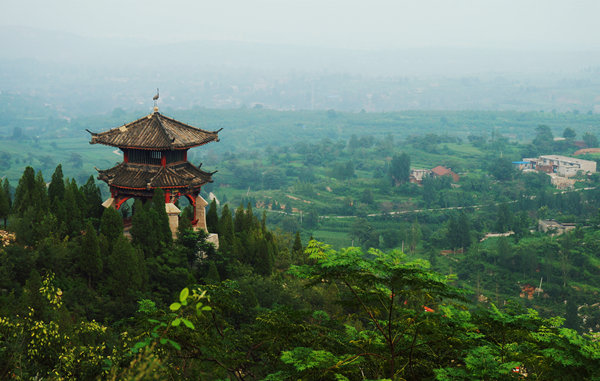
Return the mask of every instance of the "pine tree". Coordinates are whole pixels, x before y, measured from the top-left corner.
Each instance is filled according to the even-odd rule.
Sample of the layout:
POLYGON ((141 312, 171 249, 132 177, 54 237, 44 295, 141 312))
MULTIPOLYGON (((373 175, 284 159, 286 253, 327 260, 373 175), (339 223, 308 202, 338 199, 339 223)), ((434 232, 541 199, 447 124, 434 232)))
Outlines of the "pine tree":
POLYGON ((12 203, 12 198, 11 193, 9 180, 6 177, 2 185, 2 189, 7 197, 8 197, 9 207, 10 208, 12 209, 13 204, 12 203))
POLYGON ((219 220, 219 227, 218 231, 220 239, 225 243, 232 245, 234 237, 234 227, 232 218, 231 213, 227 204, 226 203, 221 212, 221 216, 219 220))
POLYGON ((165 198, 163 190, 159 188, 155 189, 151 204, 151 210, 156 211, 156 217, 152 219, 154 224, 153 228, 154 232, 159 238, 160 244, 164 247, 169 247, 172 243, 172 233, 169 224, 168 216, 166 211, 165 202, 165 198))
POLYGON ((250 202, 247 204, 247 208, 244 214, 245 218, 244 229, 245 231, 249 231, 252 229, 257 228, 258 224, 258 222, 253 215, 252 206, 250 202))
POLYGON ((85 201, 85 217, 90 218, 94 220, 96 225, 97 226, 103 212, 102 200, 101 195, 100 188, 95 184, 94 177, 90 176, 87 181, 80 189, 81 194, 82 194, 85 201))
POLYGON ((216 265, 214 261, 210 261, 209 264, 209 268, 207 274, 204 278, 207 283, 211 284, 215 284, 220 282, 221 281, 219 273, 216 265))
POLYGON ((254 267, 257 272, 258 273, 264 276, 268 276, 271 275, 273 266, 273 250, 271 246, 266 239, 263 238, 258 240, 255 245, 256 250, 254 251, 252 260, 254 263, 254 267))
POLYGON ((109 248, 113 247, 114 243, 119 237, 123 235, 123 222, 121 216, 117 210, 109 207, 110 208, 105 208, 104 212, 103 212, 100 224, 100 233, 104 235, 107 239, 109 248))
MULTIPOLYGON (((48 194, 49 200, 51 204, 56 200, 63 200, 65 193, 65 186, 62 169, 62 165, 58 164, 51 178, 51 181, 48 187, 48 194)), ((56 214, 55 210, 51 209, 52 212, 56 214)))
POLYGON ((10 213, 10 195, 6 193, 6 192, 3 187, 0 190, 0 219, 4 219, 4 228, 6 228, 7 224, 7 219, 10 213))
POLYGON ((26 209, 32 206, 33 200, 33 193, 36 186, 35 175, 34 169, 28 165, 25 169, 20 179, 15 192, 14 205, 14 210, 18 216, 22 217, 26 209))
POLYGON ((133 245, 142 249, 147 259, 153 252, 154 255, 158 254, 159 248, 159 237, 154 230, 153 225, 153 219, 158 219, 158 216, 154 210, 151 211, 148 207, 148 205, 144 205, 141 200, 136 200, 133 207, 134 212, 132 219, 132 225, 130 231, 133 245))
POLYGON ((210 204, 206 217, 207 228, 209 232, 217 232, 218 230, 219 218, 218 220, 217 207, 216 201, 214 198, 210 204))
POLYGON ((242 205, 241 205, 236 209, 235 213, 234 224, 234 232, 237 233, 241 233, 247 230, 245 225, 246 221, 244 209, 242 205))
POLYGON ((79 254, 79 267, 81 272, 87 276, 88 280, 88 286, 92 288, 92 278, 97 277, 102 271, 102 260, 100 252, 100 246, 96 231, 91 222, 88 222, 86 227, 85 234, 82 239, 82 244, 81 251, 79 254))
POLYGON ((292 247, 292 260, 296 263, 302 263, 303 256, 303 248, 299 231, 297 231, 295 237, 294 243, 292 247))
POLYGON ((115 241, 110 255, 107 259, 107 269, 108 276, 107 287, 111 294, 118 296, 125 296, 141 289, 145 275, 145 268, 143 259, 140 252, 135 249, 122 234, 115 241))
MULTIPOLYGON (((74 192, 79 192, 77 187, 73 188, 70 184, 65 190, 64 195, 64 213, 63 220, 66 224, 67 229, 66 233, 70 235, 77 235, 82 230, 83 226, 82 210, 77 200, 77 194, 74 192)), ((61 204, 61 202, 56 199, 55 202, 61 204)), ((60 220, 59 216, 56 217, 60 220)), ((58 207, 61 208, 60 204, 58 207)))
POLYGON ((34 201, 35 209, 38 213, 43 214, 49 210, 49 206, 46 183, 44 179, 41 171, 38 171, 35 178, 35 184, 34 191, 32 195, 34 201))

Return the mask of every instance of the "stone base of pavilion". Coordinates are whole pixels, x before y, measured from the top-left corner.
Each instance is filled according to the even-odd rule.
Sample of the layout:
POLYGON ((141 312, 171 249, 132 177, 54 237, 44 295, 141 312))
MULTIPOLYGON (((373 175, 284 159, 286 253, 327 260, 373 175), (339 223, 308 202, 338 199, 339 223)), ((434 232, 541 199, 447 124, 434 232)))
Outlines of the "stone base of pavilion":
MULTIPOLYGON (((205 214, 205 208, 208 203, 199 195, 196 200, 196 204, 194 220, 196 223, 191 227, 196 231, 203 230, 209 234, 205 241, 212 243, 218 250, 219 246, 219 238, 217 233, 208 233, 205 214)), ((168 218, 170 230, 171 230, 173 239, 176 240, 181 210, 173 203, 166 203, 165 207, 168 218)), ((113 207, 111 208, 116 208, 116 203, 113 197, 109 197, 102 205, 106 208, 113 207)), ((128 239, 132 239, 129 232, 130 224, 124 226, 124 234, 128 239)))

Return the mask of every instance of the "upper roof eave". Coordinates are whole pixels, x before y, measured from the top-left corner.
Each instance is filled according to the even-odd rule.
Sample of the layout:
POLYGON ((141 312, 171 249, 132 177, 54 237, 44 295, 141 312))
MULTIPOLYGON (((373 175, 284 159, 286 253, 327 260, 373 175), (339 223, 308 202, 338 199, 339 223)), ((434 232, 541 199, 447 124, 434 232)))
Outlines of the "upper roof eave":
POLYGON ((219 141, 218 133, 222 129, 215 131, 209 131, 194 127, 165 116, 157 112, 153 113, 122 126, 99 133, 94 133, 88 130, 92 136, 89 144, 100 144, 122 148, 156 150, 168 150, 187 149, 206 144, 213 141, 219 141))

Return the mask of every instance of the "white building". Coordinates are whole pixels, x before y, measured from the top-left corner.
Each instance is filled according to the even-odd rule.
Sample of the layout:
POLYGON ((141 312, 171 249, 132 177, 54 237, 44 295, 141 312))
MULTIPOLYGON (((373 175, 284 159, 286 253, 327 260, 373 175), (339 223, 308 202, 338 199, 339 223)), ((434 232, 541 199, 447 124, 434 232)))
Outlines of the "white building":
POLYGON ((552 167, 554 173, 556 173, 560 176, 567 177, 575 176, 578 172, 589 173, 596 173, 596 162, 557 155, 544 155, 539 157, 537 165, 539 166, 552 167))

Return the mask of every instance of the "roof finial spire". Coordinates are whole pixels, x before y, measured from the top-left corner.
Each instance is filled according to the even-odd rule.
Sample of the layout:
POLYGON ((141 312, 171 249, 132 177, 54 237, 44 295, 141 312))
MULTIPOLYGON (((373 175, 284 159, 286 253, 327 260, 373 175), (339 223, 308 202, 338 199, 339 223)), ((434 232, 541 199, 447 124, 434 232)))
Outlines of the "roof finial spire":
POLYGON ((154 112, 158 112, 158 107, 157 102, 159 98, 159 90, 157 87, 157 92, 155 96, 153 97, 154 105, 154 112))

